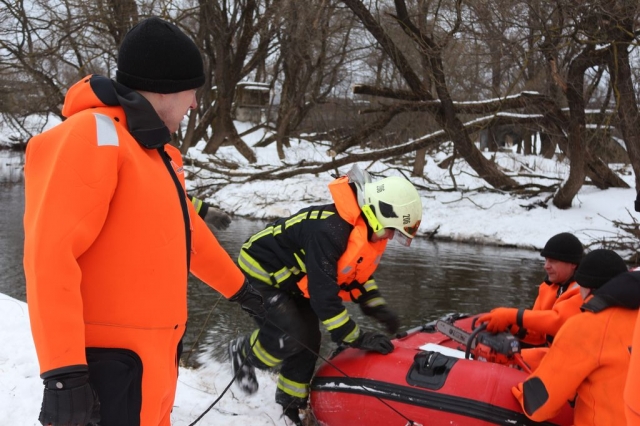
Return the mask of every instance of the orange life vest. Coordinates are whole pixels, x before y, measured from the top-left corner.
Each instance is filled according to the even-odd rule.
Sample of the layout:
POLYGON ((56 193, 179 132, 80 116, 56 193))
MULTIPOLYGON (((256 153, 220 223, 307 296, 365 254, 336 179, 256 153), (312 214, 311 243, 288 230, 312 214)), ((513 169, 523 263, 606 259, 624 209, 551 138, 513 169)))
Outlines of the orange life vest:
POLYGON ((627 426, 640 426, 640 315, 635 326, 632 343, 629 367, 627 375, 624 393, 625 410, 627 426))
MULTIPOLYGON (((387 243, 387 239, 371 243, 368 239, 368 231, 366 222, 362 217, 360 208, 349 184, 348 177, 344 176, 332 181, 328 186, 339 215, 354 227, 349 236, 347 248, 338 261, 337 268, 337 281, 341 288, 339 295, 344 301, 350 301, 358 298, 361 293, 359 287, 369 279, 379 264, 387 243)), ((298 283, 298 286, 307 299, 309 297, 307 276, 305 275, 298 283)))

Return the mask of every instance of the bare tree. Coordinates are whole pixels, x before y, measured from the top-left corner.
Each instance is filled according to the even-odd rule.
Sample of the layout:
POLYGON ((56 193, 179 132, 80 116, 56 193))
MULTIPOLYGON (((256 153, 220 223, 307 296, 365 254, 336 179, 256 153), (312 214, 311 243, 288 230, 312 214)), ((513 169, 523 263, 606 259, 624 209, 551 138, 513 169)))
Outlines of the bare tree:
POLYGON ((352 14, 344 14, 338 6, 338 2, 330 0, 318 3, 310 3, 288 0, 280 18, 278 35, 280 50, 280 62, 283 75, 282 87, 274 137, 264 141, 262 147, 275 138, 279 158, 284 159, 284 147, 289 147, 289 137, 315 106, 326 101, 344 77, 345 64, 349 58, 349 41, 352 31, 354 18, 352 14))
POLYGON ((280 0, 269 1, 247 0, 236 1, 226 0, 199 0, 199 26, 205 55, 211 67, 215 89, 215 103, 206 105, 198 127, 187 144, 205 137, 207 128, 212 127, 212 136, 206 137, 207 143, 204 152, 212 154, 224 143, 231 144, 250 162, 256 162, 255 153, 239 136, 233 123, 232 112, 236 85, 260 64, 269 53, 272 46, 272 40, 275 30, 272 19, 279 6, 280 0))
MULTIPOLYGON (((449 136, 457 151, 478 174, 482 178, 496 188, 506 189, 516 186, 516 182, 504 174, 481 154, 472 142, 462 122, 456 113, 446 80, 446 75, 443 65, 442 54, 451 38, 456 34, 462 21, 460 0, 453 5, 454 18, 448 30, 444 31, 442 36, 437 37, 435 33, 427 34, 421 31, 414 23, 404 0, 394 0, 396 14, 394 18, 402 29, 414 42, 428 64, 435 92, 441 103, 441 107, 434 118, 449 136)), ((410 90, 417 96, 426 101, 434 99, 429 90, 415 72, 404 55, 375 18, 360 0, 342 0, 356 14, 366 28, 377 40, 399 70, 410 90)), ((433 16, 438 17, 437 13, 433 16)))

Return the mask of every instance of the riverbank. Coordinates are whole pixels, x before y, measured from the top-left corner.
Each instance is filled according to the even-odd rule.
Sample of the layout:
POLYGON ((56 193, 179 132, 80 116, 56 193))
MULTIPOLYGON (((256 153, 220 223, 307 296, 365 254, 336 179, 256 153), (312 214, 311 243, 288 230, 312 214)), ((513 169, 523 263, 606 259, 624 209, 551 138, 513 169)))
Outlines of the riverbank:
MULTIPOLYGON (((614 241, 622 241, 633 247, 637 238, 620 229, 619 224, 633 224, 640 215, 633 210, 636 195, 633 171, 628 164, 615 164, 608 165, 631 187, 601 190, 587 182, 574 199, 572 208, 564 210, 556 208, 551 201, 552 192, 517 194, 493 190, 464 162, 459 160, 445 170, 438 165, 451 155, 447 148, 427 156, 423 177, 411 177, 411 159, 404 158, 405 166, 393 161, 358 162, 358 166, 377 176, 401 175, 410 179, 421 193, 423 204, 423 219, 418 232, 420 237, 452 241, 540 250, 551 236, 560 232, 572 232, 590 249, 601 247, 614 241)), ((281 179, 249 181, 251 175, 281 168, 283 164, 295 164, 302 169, 310 164, 330 161, 325 147, 294 139, 290 147, 285 149, 286 159, 279 159, 274 144, 264 147, 254 148, 258 162, 250 165, 233 147, 221 147, 214 157, 202 154, 203 143, 189 150, 187 157, 199 163, 214 162, 233 166, 226 170, 208 171, 196 166, 187 166, 188 187, 193 191, 205 193, 209 202, 235 215, 268 220, 289 215, 306 206, 331 202, 327 185, 333 178, 329 172, 299 175, 281 179)), ((568 162, 508 152, 492 153, 484 152, 485 156, 495 162, 500 169, 522 185, 536 185, 544 187, 563 182, 569 175, 568 162)), ((251 147, 265 135, 260 131, 244 135, 245 140, 251 147)), ((341 174, 351 169, 349 165, 338 168, 341 174)), ((629 259, 632 251, 619 253, 629 259)), ((365 153, 355 149, 354 154, 365 153)), ((249 130, 240 126, 239 131, 249 130)))
MULTIPOLYGON (((37 376, 38 365, 29 325, 27 304, 0 293, 0 339, 3 343, 0 347, 0 425, 39 426, 38 417, 42 395, 42 380, 37 376)), ((273 400, 275 389, 275 377, 259 370, 260 391, 250 396, 244 395, 233 385, 222 398, 196 425, 201 426, 212 426, 216 425, 235 426, 247 425, 262 426, 285 425, 285 421, 280 418, 281 411, 273 400)), ((180 368, 177 395, 172 414, 172 426, 186 426, 192 424, 222 393, 232 378, 229 365, 208 359, 206 365, 198 369, 180 368)))
MULTIPOLYGON (((608 166, 631 187, 600 190, 587 182, 574 199, 572 209, 560 210, 551 203, 552 192, 518 194, 492 190, 464 161, 458 160, 443 170, 439 165, 450 156, 450 147, 445 144, 442 149, 428 154, 423 177, 411 177, 412 155, 397 160, 357 162, 358 166, 378 177, 400 175, 409 178, 420 191, 423 203, 423 218, 418 234, 422 238, 540 250, 550 236, 560 232, 572 232, 589 248, 597 248, 613 241, 623 242, 622 246, 637 247, 637 238, 621 229, 620 224, 634 224, 640 216, 633 208, 636 195, 633 171, 628 164, 612 164, 608 166)), ((237 130, 256 154, 257 162, 251 165, 233 146, 222 146, 215 155, 203 155, 204 141, 190 149, 185 157, 187 185, 190 192, 200 194, 208 201, 233 215, 252 219, 267 220, 290 215, 303 207, 331 202, 327 185, 333 179, 332 173, 345 173, 351 168, 350 164, 329 172, 300 174, 283 179, 276 174, 280 171, 311 170, 313 165, 330 162, 329 144, 311 143, 303 139, 291 139, 291 146, 284 149, 285 159, 279 159, 274 142, 266 147, 255 147, 256 143, 265 137, 265 129, 251 130, 251 124, 236 122, 237 130), (252 180, 257 174, 264 175, 268 172, 274 173, 273 177, 252 180)), ((496 153, 484 152, 485 156, 521 185, 537 185, 544 188, 561 183, 569 176, 568 161, 521 155, 508 151, 496 153)), ((25 138, 0 125, 6 131, 0 135, 0 145, 25 138)), ((45 128, 53 126, 57 121, 53 118, 46 123, 36 123, 45 128)), ((621 255, 630 259, 634 250, 621 250, 621 255)), ((365 154, 363 150, 353 149, 349 154, 365 154)))

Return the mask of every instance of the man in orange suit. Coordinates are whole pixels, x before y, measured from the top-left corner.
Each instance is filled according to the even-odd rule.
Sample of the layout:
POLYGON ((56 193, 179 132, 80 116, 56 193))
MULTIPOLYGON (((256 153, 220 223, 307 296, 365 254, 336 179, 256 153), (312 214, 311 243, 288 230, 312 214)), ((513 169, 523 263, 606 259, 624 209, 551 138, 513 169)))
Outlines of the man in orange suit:
POLYGON ((43 425, 96 424, 103 426, 168 426, 176 389, 182 338, 187 320, 187 277, 190 272, 258 318, 265 314, 262 300, 196 212, 185 191, 184 173, 180 152, 168 143, 188 110, 196 107, 196 89, 204 84, 203 62, 197 46, 176 26, 156 17, 141 21, 127 33, 119 49, 116 81, 96 75, 86 76, 68 90, 63 108, 65 122, 29 140, 25 168, 25 239, 24 262, 31 327, 45 387, 39 420, 43 425))
POLYGON ((522 351, 523 358, 532 369, 536 367, 546 352, 547 348, 562 325, 570 317, 580 312, 580 307, 583 302, 579 292, 579 287, 574 278, 574 274, 583 256, 583 247, 580 241, 571 233, 564 232, 555 235, 548 240, 540 254, 545 258, 544 268, 547 275, 544 282, 540 284, 537 297, 531 309, 515 308, 495 308, 489 313, 479 317, 478 322, 487 322, 487 331, 496 332, 508 330, 517 335, 527 348, 522 351))
POLYGON ((625 425, 625 411, 623 399, 623 390, 629 364, 629 349, 640 303, 640 272, 628 272, 624 260, 612 250, 598 249, 587 254, 574 275, 585 302, 581 308, 582 312, 569 318, 561 328, 538 368, 524 382, 513 388, 513 392, 528 417, 539 422, 552 418, 569 400, 574 402, 574 426, 625 425))

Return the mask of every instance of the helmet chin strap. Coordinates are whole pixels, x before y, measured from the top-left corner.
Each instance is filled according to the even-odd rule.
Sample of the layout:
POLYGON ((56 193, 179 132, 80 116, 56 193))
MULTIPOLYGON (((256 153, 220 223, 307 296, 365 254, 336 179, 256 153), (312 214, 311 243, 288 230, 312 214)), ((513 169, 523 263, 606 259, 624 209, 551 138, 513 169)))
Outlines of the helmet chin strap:
POLYGON ((385 233, 385 229, 379 221, 376 216, 374 212, 374 208, 371 204, 366 204, 361 207, 362 212, 363 212, 368 224, 372 229, 375 234, 379 237, 383 237, 385 233))

